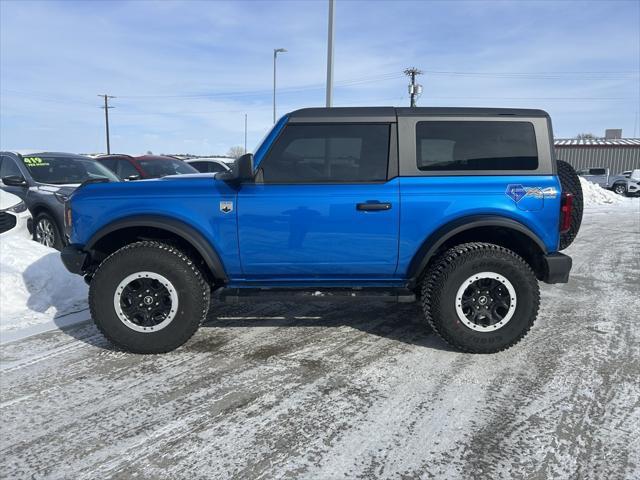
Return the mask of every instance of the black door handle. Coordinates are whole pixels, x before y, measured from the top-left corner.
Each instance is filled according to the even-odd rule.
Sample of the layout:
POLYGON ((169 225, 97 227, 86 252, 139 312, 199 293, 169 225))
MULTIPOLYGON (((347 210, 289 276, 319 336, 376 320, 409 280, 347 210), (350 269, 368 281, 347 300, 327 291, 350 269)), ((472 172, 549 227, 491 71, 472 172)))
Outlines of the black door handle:
POLYGON ((362 211, 382 211, 391 209, 392 206, 391 203, 358 203, 356 206, 357 210, 362 211))

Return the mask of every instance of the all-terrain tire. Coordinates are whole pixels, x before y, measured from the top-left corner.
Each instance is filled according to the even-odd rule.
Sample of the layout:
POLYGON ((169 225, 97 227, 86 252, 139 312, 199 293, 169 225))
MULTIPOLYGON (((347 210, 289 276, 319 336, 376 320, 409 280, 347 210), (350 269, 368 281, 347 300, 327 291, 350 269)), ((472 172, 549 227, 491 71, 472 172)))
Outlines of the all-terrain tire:
POLYGON ((432 263, 423 277, 421 301, 424 314, 426 319, 436 333, 450 345, 460 350, 473 353, 493 353, 509 348, 521 340, 531 328, 537 316, 539 305, 539 290, 536 278, 529 265, 519 256, 512 251, 497 245, 486 243, 466 243, 455 246, 444 252, 432 263), (465 284, 475 276, 486 272, 490 272, 507 280, 515 291, 516 298, 512 300, 513 312, 505 324, 494 330, 487 331, 488 327, 475 330, 462 320, 456 308, 459 301, 458 292, 465 284))
POLYGON ((568 163, 559 159, 557 162, 557 170, 562 189, 562 191, 573 195, 573 206, 570 227, 568 231, 564 233, 560 233, 560 243, 559 250, 566 249, 573 242, 577 235, 581 225, 584 205, 583 200, 583 194, 579 178, 573 167, 568 163))
POLYGON ((208 312, 210 297, 210 289, 201 272, 190 258, 174 246, 154 241, 140 241, 126 246, 116 251, 101 263, 91 281, 89 292, 89 304, 92 317, 99 330, 115 345, 134 353, 164 353, 175 349, 187 342, 197 330, 208 312), (163 276, 172 290, 177 296, 176 314, 165 327, 154 331, 138 331, 131 327, 132 323, 123 321, 116 310, 117 299, 116 292, 128 278, 142 272, 163 276))

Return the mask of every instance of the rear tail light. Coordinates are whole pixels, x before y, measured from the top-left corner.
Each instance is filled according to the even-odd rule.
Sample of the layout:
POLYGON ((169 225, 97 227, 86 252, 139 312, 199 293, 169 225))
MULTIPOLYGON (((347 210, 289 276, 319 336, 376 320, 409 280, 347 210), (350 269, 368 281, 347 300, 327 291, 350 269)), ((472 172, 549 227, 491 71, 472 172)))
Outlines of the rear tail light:
POLYGON ((571 220, 573 208, 573 202, 574 196, 570 193, 563 193, 562 196, 561 207, 560 230, 561 233, 567 233, 571 227, 571 220))

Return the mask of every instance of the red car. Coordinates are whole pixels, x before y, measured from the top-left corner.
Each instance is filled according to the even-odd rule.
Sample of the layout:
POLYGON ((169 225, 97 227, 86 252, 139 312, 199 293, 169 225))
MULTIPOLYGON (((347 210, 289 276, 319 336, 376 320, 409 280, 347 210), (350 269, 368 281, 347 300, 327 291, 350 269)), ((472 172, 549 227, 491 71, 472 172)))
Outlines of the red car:
POLYGON ((136 157, 120 154, 115 155, 107 155, 96 158, 98 161, 115 173, 123 180, 131 180, 155 178, 163 177, 169 175, 199 173, 197 170, 185 162, 177 158, 168 156, 146 155, 136 157))

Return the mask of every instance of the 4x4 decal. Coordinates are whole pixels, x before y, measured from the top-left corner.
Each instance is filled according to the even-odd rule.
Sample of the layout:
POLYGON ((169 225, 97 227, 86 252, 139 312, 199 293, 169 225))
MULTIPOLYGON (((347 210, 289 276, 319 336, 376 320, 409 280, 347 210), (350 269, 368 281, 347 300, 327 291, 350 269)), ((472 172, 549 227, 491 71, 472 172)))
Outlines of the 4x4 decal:
POLYGON ((553 187, 548 187, 544 188, 536 187, 526 187, 521 184, 508 184, 505 193, 508 196, 517 203, 525 197, 531 197, 543 199, 544 198, 556 198, 558 191, 553 187))

